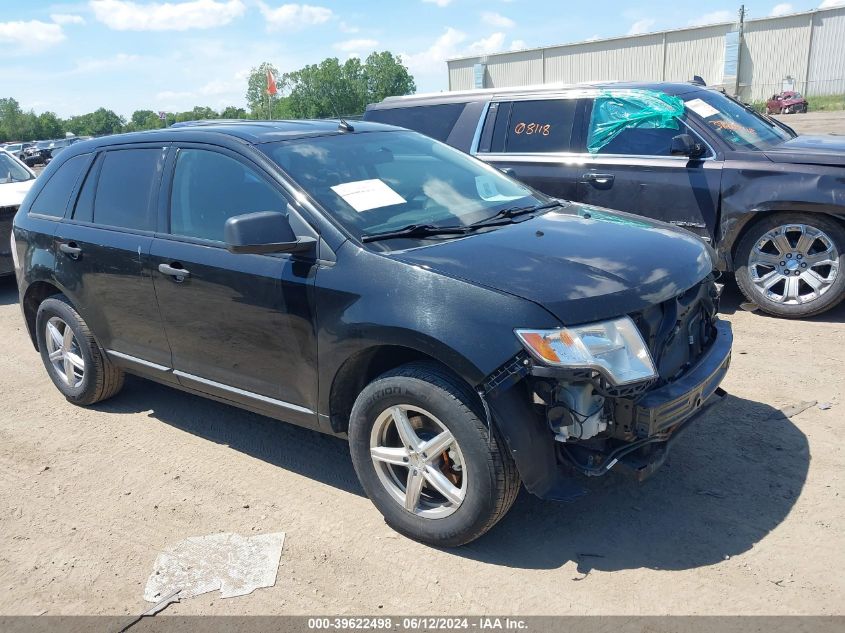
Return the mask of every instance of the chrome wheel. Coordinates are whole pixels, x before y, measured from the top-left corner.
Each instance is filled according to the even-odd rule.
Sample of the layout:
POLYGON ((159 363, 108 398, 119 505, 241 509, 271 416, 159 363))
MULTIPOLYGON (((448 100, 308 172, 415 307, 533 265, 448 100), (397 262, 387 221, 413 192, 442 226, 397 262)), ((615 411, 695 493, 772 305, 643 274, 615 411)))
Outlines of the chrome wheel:
POLYGON ((759 239, 750 253, 748 264, 750 279, 757 291, 771 301, 785 305, 798 305, 817 300, 829 290, 839 274, 839 254, 834 242, 824 231, 805 224, 788 224, 776 228, 768 232, 759 239))
POLYGON ((421 517, 435 519, 443 518, 455 512, 464 500, 467 488, 467 478, 464 468, 465 462, 457 442, 450 431, 435 416, 421 408, 409 405, 399 405, 385 410, 375 420, 370 437, 370 455, 379 479, 391 496, 409 512, 421 517))
POLYGON ((83 381, 85 369, 85 363, 78 343, 70 326, 60 318, 53 316, 47 322, 45 336, 48 358, 57 374, 66 384, 72 388, 78 387, 83 381))

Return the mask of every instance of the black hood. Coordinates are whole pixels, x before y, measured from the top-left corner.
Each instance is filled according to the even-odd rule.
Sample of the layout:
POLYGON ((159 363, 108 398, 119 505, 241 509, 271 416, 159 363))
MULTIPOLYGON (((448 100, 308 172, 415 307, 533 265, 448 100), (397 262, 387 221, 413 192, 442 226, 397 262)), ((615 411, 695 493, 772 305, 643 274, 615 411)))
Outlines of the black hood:
MULTIPOLYGON (((711 249, 688 231, 633 215, 573 204, 564 209, 495 230, 426 247, 392 254, 399 260, 527 299, 543 306, 565 324, 573 324, 620 316, 669 299, 694 286, 712 271, 714 259, 711 249)), ((528 327, 532 324, 513 324, 528 327)))
POLYGON ((845 166, 845 136, 829 135, 820 136, 800 135, 765 151, 765 155, 774 162, 783 163, 811 164, 822 165, 845 166))

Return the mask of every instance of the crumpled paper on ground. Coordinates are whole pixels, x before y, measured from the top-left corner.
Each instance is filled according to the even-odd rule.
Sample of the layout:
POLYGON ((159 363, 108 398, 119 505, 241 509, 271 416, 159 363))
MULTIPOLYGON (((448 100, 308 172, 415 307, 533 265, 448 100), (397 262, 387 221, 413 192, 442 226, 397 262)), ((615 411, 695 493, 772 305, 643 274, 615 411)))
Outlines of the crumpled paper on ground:
POLYGON ((220 589, 223 598, 246 595, 258 588, 274 586, 285 537, 283 532, 245 537, 234 533, 225 533, 187 538, 159 554, 145 588, 144 599, 149 602, 157 602, 165 595, 177 589, 181 589, 179 597, 183 599, 220 589))

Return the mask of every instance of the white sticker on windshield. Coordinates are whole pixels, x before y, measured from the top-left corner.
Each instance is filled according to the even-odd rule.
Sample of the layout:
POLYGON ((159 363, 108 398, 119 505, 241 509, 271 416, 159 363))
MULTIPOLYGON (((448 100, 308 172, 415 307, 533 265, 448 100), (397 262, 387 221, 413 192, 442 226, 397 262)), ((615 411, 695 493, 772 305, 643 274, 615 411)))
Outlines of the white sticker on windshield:
POLYGON ((697 99, 693 99, 685 103, 686 107, 693 111, 695 113, 705 119, 719 114, 719 111, 715 108, 698 97, 697 99))
POLYGON ((362 212, 382 207, 406 203, 405 199, 380 179, 365 180, 350 182, 333 186, 330 188, 358 212, 362 212))
POLYGON ((476 176, 475 181, 478 194, 483 200, 490 202, 503 202, 517 199, 524 196, 507 196, 500 193, 497 187, 495 180, 489 176, 476 176))

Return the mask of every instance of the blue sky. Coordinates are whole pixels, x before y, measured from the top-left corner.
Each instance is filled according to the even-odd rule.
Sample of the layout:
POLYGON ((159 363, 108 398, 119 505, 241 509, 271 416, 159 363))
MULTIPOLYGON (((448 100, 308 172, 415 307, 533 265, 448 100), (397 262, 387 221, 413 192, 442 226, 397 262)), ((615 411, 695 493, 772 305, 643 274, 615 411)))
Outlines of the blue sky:
MULTIPOLYGON (((646 0, 634 5, 618 1, 536 0, 310 0, 302 5, 278 0, 136 0, 36 1, 0 0, 0 97, 13 96, 27 109, 50 110, 62 116, 83 113, 104 105, 127 117, 134 109, 184 110, 199 104, 219 108, 229 105, 244 105, 247 72, 263 61, 272 61, 283 73, 329 57, 365 56, 373 50, 388 50, 402 55, 422 92, 447 89, 446 59, 457 56, 609 37, 734 19, 740 3, 646 0)), ((745 0, 750 19, 843 4, 845 0, 745 0)))

